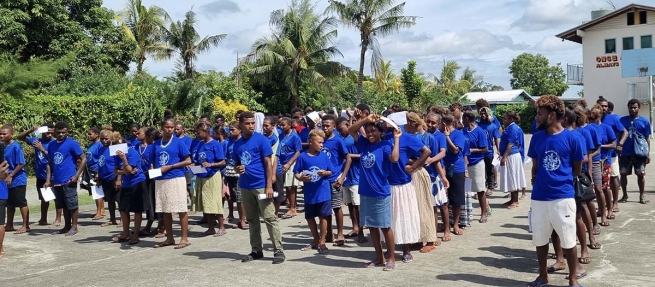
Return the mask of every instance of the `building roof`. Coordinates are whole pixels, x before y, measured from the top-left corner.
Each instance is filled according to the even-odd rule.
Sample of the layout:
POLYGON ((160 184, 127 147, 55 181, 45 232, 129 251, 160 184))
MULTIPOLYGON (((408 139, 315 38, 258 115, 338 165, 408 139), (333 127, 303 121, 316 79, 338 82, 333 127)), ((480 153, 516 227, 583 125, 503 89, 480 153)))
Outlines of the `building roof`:
POLYGON ((578 26, 556 35, 556 37, 574 42, 581 44, 583 39, 578 35, 577 31, 580 30, 584 31, 586 29, 606 21, 623 14, 631 11, 638 10, 655 11, 655 7, 643 5, 635 4, 631 4, 619 9, 614 11, 608 14, 582 24, 578 26))
POLYGON ((522 89, 516 90, 501 91, 479 92, 470 92, 461 97, 462 99, 467 98, 470 102, 474 102, 481 98, 483 98, 491 104, 513 104, 529 102, 533 102, 534 100, 526 91, 522 89))

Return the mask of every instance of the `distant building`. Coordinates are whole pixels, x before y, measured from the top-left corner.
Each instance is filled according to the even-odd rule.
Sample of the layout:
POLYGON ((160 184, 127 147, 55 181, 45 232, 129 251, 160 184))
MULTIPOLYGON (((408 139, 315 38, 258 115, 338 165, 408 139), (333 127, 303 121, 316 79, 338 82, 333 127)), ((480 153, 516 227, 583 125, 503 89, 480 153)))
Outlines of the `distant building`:
MULTIPOLYGON (((653 61, 655 61, 655 49, 653 49, 653 34, 655 34, 655 7, 632 4, 617 10, 600 10, 591 12, 591 20, 557 35, 559 38, 581 44, 583 47, 582 64, 567 64, 567 84, 584 86, 584 95, 589 104, 595 103, 599 96, 603 96, 615 104, 615 113, 622 115, 627 115, 627 101, 634 98, 648 104, 641 109, 641 114, 647 117, 651 107, 649 93, 649 86, 648 77, 643 77, 640 73, 635 77, 623 78, 622 67, 635 64, 622 58, 623 51, 638 49, 652 49, 653 61)), ((647 55, 650 51, 644 51, 647 55)))
POLYGON ((462 98, 467 100, 470 102, 462 103, 463 106, 471 106, 475 111, 475 103, 478 99, 482 98, 486 100, 490 105, 491 110, 495 110, 498 105, 505 105, 528 104, 534 103, 535 99, 524 90, 522 88, 517 90, 500 91, 480 92, 470 92, 465 94, 462 98))

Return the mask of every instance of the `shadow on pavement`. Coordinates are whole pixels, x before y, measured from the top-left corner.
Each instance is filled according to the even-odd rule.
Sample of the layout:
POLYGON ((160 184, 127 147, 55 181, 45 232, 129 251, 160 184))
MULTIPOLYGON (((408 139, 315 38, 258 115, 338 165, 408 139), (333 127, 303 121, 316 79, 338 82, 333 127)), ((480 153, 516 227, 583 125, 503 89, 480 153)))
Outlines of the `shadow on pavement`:
POLYGON ((527 282, 517 280, 492 277, 474 274, 467 274, 461 273, 459 274, 444 274, 436 276, 436 278, 441 280, 461 282, 462 281, 478 284, 485 286, 527 286, 527 282))

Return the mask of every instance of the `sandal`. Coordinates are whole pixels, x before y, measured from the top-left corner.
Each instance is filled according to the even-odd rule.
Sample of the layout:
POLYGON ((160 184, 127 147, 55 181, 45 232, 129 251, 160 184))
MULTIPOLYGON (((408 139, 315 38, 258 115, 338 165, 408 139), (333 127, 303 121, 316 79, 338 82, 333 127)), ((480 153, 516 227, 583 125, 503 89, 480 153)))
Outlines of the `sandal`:
POLYGON ((242 225, 241 223, 237 223, 236 227, 243 230, 247 230, 249 229, 249 225, 247 224, 242 225))
POLYGON ((605 227, 610 226, 610 222, 608 221, 602 221, 600 225, 605 227))
POLYGON ((407 254, 403 255, 403 257, 402 262, 404 263, 408 263, 413 261, 413 256, 410 254, 407 254))
POLYGON ((308 244, 301 248, 301 251, 304 251, 315 250, 319 247, 315 246, 310 245, 312 244, 308 244))
POLYGON ((432 252, 436 250, 436 246, 432 245, 427 245, 429 246, 425 246, 421 248, 419 252, 422 253, 428 253, 432 252))
POLYGON ((627 203, 629 197, 627 195, 625 196, 624 196, 617 202, 622 203, 627 203))
POLYGON ((99 220, 105 217, 106 216, 101 215, 97 215, 93 217, 92 220, 99 220))
POLYGON ((143 229, 139 231, 138 234, 139 237, 146 237, 151 235, 151 230, 145 231, 147 230, 143 229))
POLYGON ((325 246, 327 245, 320 245, 322 246, 318 246, 318 253, 321 254, 327 254, 329 251, 327 247, 325 246))
POLYGON ((186 242, 184 243, 180 243, 176 245, 175 245, 174 249, 182 249, 191 245, 191 243, 190 242, 186 242))
POLYGON ((336 240, 335 242, 334 240, 333 246, 344 246, 346 241, 347 240, 336 240))
POLYGON ((591 257, 580 257, 579 259, 579 263, 582 264, 590 264, 591 260, 591 257))
POLYGON ((215 233, 216 232, 212 233, 209 231, 205 231, 201 233, 197 236, 200 237, 204 237, 211 236, 217 234, 215 233))
POLYGON ((613 213, 612 215, 608 215, 606 218, 611 220, 616 218, 616 217, 613 213))
POLYGON ((598 226, 594 226, 593 229, 593 235, 600 235, 601 233, 601 231, 600 226, 596 225, 598 226))
POLYGON ((588 248, 595 249, 601 249, 602 245, 598 242, 593 242, 595 243, 592 243, 588 245, 590 247, 588 248))
POLYGON ((158 234, 153 237, 155 238, 163 238, 167 236, 166 233, 158 233, 158 234))
POLYGON ((483 217, 479 219, 479 223, 487 223, 488 220, 487 217, 483 217))
POLYGON ((72 236, 78 234, 78 230, 68 230, 70 231, 66 232, 65 236, 72 236))
POLYGON ((395 270, 395 269, 397 265, 398 264, 385 264, 385 268, 384 266, 383 271, 391 271, 395 270))
POLYGON ((547 286, 548 284, 548 282, 545 282, 536 280, 529 283, 529 285, 527 286, 532 287, 540 287, 547 286))
POLYGON ((485 193, 486 196, 490 196, 493 195, 493 191, 490 190, 485 193))
POLYGON ((112 238, 112 242, 116 243, 127 242, 131 239, 127 238, 124 238, 117 236, 116 236, 112 238))
POLYGON ((650 202, 650 201, 644 198, 640 198, 639 203, 644 204, 649 204, 650 202))
POLYGON ((375 267, 380 267, 385 265, 385 263, 379 263, 374 261, 370 261, 366 263, 365 262, 364 268, 375 267))
POLYGON ((566 269, 565 267, 559 268, 555 267, 555 264, 548 266, 547 271, 549 273, 554 273, 558 271, 566 269))
MULTIPOLYGON (((587 276, 587 273, 585 272, 576 272, 576 280, 579 280, 587 276)), ((569 280, 569 276, 568 275, 564 278, 567 280, 569 280)))
POLYGON ((217 233, 212 236, 216 237, 220 237, 225 235, 228 233, 225 231, 218 231, 217 233))
POLYGON ((135 245, 139 243, 140 243, 140 239, 136 238, 137 239, 132 239, 129 241, 129 245, 135 245))
POLYGON ((154 248, 161 248, 163 247, 175 245, 175 243, 173 242, 164 241, 160 243, 159 243, 154 246, 154 248))

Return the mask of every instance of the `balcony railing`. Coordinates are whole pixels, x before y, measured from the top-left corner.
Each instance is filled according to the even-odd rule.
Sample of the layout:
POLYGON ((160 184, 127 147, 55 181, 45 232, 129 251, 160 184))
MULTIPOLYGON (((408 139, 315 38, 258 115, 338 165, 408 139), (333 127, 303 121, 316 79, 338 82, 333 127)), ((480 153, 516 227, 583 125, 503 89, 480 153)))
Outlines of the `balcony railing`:
POLYGON ((628 82, 627 85, 627 94, 629 99, 636 99, 645 102, 650 102, 649 88, 649 84, 654 85, 655 85, 655 83, 648 83, 648 81, 644 81, 642 82, 633 82, 635 83, 628 82))
POLYGON ((581 64, 567 64, 567 84, 572 85, 582 85, 583 83, 583 65, 581 64))

